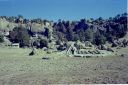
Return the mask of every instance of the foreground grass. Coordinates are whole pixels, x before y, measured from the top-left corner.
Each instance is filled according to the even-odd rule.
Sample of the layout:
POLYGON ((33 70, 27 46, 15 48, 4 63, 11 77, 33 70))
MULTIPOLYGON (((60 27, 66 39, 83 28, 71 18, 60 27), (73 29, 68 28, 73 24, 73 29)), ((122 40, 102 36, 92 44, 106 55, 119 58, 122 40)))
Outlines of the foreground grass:
MULTIPOLYGON (((94 58, 81 58, 67 57, 63 54, 55 53, 51 54, 47 54, 47 53, 41 50, 37 50, 37 54, 33 56, 28 56, 28 55, 31 51, 31 49, 26 49, 8 48, 0 48, 0 85, 38 85, 57 84, 68 84, 91 83, 128 83, 128 57, 113 56, 94 58), (50 60, 41 59, 44 57, 48 57, 49 59, 50 60)), ((124 50, 128 50, 126 49, 123 50, 123 52, 125 52, 124 50)))

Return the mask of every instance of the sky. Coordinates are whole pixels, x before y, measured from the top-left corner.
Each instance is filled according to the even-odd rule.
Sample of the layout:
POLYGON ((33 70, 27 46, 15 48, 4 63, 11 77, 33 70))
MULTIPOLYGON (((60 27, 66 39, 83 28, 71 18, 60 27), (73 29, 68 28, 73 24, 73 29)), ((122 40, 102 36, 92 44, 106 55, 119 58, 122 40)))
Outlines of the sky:
POLYGON ((56 21, 59 19, 66 20, 79 20, 83 18, 95 18, 93 19, 100 17, 107 18, 116 16, 117 14, 121 14, 128 11, 127 4, 128 4, 127 0, 0 0, 0 16, 4 15, 7 16, 13 16, 22 15, 26 18, 30 19, 39 18, 51 20, 56 21))

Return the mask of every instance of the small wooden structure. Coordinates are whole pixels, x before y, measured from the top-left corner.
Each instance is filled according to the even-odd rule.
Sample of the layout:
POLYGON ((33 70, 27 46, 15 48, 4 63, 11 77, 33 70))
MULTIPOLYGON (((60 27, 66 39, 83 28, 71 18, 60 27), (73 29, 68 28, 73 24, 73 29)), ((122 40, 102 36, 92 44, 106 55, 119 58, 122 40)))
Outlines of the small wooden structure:
POLYGON ((13 43, 12 42, 11 47, 18 48, 20 47, 20 44, 18 43, 13 43))

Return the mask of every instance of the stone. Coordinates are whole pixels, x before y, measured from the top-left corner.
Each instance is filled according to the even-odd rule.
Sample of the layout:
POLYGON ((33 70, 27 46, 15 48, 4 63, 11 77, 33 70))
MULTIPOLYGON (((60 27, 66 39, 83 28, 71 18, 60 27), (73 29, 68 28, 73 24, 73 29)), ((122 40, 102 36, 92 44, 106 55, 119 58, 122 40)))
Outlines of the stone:
POLYGON ((107 48, 107 52, 108 51, 114 52, 115 51, 111 49, 113 48, 107 48))

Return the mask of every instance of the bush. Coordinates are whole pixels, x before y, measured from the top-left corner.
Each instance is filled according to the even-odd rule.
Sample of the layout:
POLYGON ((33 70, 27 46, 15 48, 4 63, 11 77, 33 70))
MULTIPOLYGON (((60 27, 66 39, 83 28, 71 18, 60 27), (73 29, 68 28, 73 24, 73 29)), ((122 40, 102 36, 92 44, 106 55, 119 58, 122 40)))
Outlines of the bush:
POLYGON ((1 33, 0 36, 0 43, 4 42, 4 37, 1 33))
POLYGON ((40 47, 38 48, 48 47, 48 41, 45 39, 41 39, 40 42, 40 47))
POLYGON ((106 41, 106 37, 102 34, 101 35, 98 31, 95 36, 94 43, 97 45, 105 44, 106 41))
POLYGON ((11 31, 9 35, 11 42, 16 43, 20 43, 20 47, 29 46, 30 42, 29 44, 30 38, 30 37, 28 33, 28 30, 22 27, 16 27, 12 30, 14 31, 11 31))
POLYGON ((117 43, 113 42, 111 47, 117 47, 119 45, 117 43))
POLYGON ((61 45, 56 49, 62 51, 66 49, 66 46, 62 45, 61 45))

